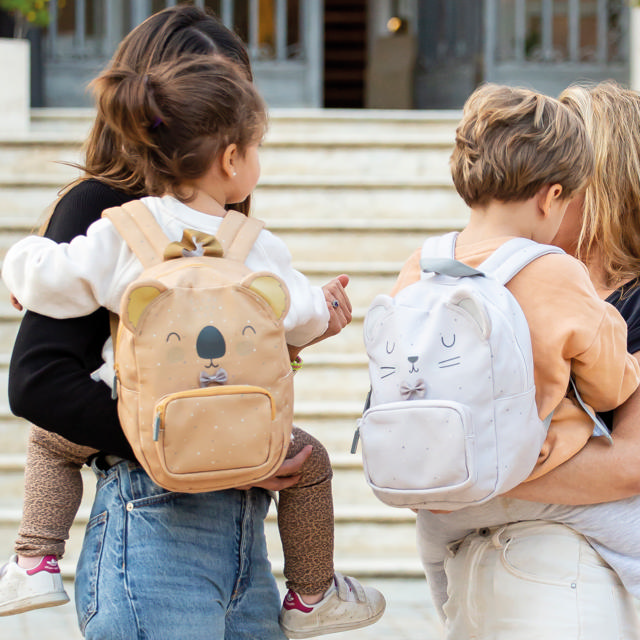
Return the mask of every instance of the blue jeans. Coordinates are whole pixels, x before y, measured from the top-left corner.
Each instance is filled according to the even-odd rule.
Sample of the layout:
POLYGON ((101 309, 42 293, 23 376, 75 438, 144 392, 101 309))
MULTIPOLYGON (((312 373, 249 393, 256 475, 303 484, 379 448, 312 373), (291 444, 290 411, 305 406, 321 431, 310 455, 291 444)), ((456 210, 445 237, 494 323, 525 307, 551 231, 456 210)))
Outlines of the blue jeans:
POLYGON ((152 482, 140 466, 123 461, 104 472, 93 466, 98 478, 97 490, 77 569, 75 590, 77 614, 81 631, 88 640, 286 640, 278 624, 280 598, 267 556, 264 522, 270 499, 268 493, 259 489, 190 494, 168 492, 152 482))

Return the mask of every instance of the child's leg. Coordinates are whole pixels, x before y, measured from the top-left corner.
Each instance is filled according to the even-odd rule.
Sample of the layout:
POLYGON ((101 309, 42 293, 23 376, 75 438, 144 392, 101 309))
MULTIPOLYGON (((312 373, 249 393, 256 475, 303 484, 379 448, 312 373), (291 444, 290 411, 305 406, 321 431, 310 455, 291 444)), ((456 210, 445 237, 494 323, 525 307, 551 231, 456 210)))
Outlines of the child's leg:
POLYGON ((22 521, 15 547, 16 554, 21 557, 38 557, 54 555, 58 558, 62 557, 66 539, 80 504, 83 488, 80 470, 84 462, 95 450, 72 443, 58 435, 33 426, 29 435, 25 476, 25 486, 22 521))
POLYGON ((86 459, 94 450, 76 445, 59 436, 36 427, 32 427, 28 440, 23 516, 18 538, 15 547, 17 553, 0 570, 0 616, 16 614, 38 608, 60 605, 70 601, 64 589, 57 561, 63 554, 65 542, 82 497, 82 479, 79 470, 86 459))
POLYGON ((328 454, 320 443, 302 430, 294 428, 288 457, 294 456, 310 443, 314 449, 303 465, 300 480, 292 487, 280 492, 278 519, 285 560, 284 572, 289 590, 285 597, 280 616, 280 624, 288 638, 305 638, 363 627, 373 623, 381 617, 385 608, 385 600, 377 590, 362 585, 356 580, 334 572, 333 561, 334 533, 333 505, 331 488, 332 470, 328 454))
POLYGON ((286 457, 292 458, 310 443, 313 447, 313 451, 302 467, 300 480, 292 487, 279 492, 278 523, 282 543, 285 562, 284 571, 287 588, 303 595, 312 595, 323 594, 331 585, 334 575, 333 557, 334 545, 334 525, 332 491, 331 485, 332 471, 330 460, 327 452, 323 445, 309 434, 294 426, 290 447, 286 457))

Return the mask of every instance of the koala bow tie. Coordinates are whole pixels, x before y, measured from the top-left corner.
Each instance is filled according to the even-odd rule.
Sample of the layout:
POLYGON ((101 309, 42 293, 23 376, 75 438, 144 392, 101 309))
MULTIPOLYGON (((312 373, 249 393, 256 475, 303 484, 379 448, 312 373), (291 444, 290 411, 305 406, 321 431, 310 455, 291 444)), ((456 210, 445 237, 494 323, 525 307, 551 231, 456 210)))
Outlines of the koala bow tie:
POLYGON ((203 370, 200 374, 200 387, 206 387, 212 384, 225 384, 228 379, 228 375, 225 369, 221 368, 213 374, 209 374, 203 370))

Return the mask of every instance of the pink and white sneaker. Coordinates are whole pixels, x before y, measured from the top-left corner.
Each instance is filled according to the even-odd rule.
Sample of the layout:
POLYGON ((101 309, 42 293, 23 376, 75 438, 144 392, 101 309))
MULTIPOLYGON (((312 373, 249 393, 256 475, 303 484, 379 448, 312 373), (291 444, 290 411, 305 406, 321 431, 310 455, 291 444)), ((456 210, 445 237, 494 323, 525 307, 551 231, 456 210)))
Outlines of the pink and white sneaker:
POLYGON ((279 618, 280 626, 287 637, 294 639, 315 637, 321 635, 361 628, 373 624, 383 615, 386 603, 382 594, 375 589, 363 586, 355 579, 336 572, 333 585, 326 591, 323 597, 318 603, 311 605, 305 604, 296 592, 289 590, 284 599, 279 618))
POLYGON ((52 555, 45 556, 37 566, 31 569, 24 569, 17 565, 17 556, 13 555, 8 562, 0 570, 0 616, 5 616, 20 613, 39 608, 50 607, 65 604, 70 599, 64 589, 59 567, 56 557, 52 555))

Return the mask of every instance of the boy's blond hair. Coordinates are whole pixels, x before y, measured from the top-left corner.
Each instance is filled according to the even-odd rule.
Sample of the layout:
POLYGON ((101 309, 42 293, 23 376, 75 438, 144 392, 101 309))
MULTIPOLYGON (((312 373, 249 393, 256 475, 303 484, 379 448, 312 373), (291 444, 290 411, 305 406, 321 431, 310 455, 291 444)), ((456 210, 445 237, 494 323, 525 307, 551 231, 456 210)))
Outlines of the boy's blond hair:
POLYGON ((604 269, 606 285, 614 287, 627 280, 637 278, 640 273, 640 95, 611 81, 596 84, 571 86, 561 94, 560 101, 566 105, 583 120, 593 145, 595 154, 595 172, 586 189, 583 211, 583 222, 578 242, 577 256, 585 261, 596 247, 599 251, 598 259, 604 269))
POLYGON ((459 194, 469 206, 483 206, 492 200, 507 202, 523 201, 533 197, 544 185, 559 184, 563 187, 562 198, 569 198, 584 187, 593 170, 593 150, 585 128, 578 117, 557 100, 530 90, 486 83, 476 90, 465 103, 462 119, 456 131, 456 140, 450 163, 453 180, 459 194))

